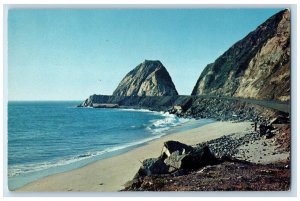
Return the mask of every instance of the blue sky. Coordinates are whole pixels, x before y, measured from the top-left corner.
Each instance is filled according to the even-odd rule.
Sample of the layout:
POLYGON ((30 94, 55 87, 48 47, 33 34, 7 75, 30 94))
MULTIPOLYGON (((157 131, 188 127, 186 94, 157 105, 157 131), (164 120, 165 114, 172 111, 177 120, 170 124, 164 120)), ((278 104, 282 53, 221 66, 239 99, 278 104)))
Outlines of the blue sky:
POLYGON ((271 16, 282 9, 181 9, 165 10, 161 9, 151 10, 103 10, 99 9, 89 10, 30 10, 10 10, 8 18, 8 100, 82 100, 93 94, 103 94, 110 95, 124 76, 132 69, 145 60, 160 60, 168 70, 179 93, 183 95, 190 94, 201 72, 207 64, 212 62, 232 45, 253 30, 271 16))

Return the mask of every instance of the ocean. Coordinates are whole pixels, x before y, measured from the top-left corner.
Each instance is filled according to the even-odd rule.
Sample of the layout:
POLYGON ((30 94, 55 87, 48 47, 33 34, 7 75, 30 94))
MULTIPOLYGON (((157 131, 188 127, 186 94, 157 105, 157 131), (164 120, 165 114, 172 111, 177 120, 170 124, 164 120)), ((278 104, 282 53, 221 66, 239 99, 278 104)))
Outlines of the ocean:
POLYGON ((207 118, 199 120, 179 118, 172 114, 160 112, 155 112, 147 110, 121 109, 106 109, 80 108, 76 107, 81 101, 10 101, 8 104, 8 186, 10 190, 14 190, 42 177, 78 168, 98 160, 114 156, 128 151, 167 134, 186 130, 208 124, 215 121, 207 118))

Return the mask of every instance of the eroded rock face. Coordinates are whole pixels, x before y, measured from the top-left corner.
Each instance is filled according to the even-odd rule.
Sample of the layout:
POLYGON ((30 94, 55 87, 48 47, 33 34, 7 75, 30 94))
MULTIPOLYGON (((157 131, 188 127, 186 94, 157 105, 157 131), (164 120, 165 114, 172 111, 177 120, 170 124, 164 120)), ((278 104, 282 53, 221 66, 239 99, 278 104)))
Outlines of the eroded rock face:
POLYGON ((260 99, 286 101, 290 100, 290 14, 289 10, 284 10, 274 15, 261 25, 254 31, 248 34, 246 37, 239 41, 230 48, 213 63, 206 66, 206 67, 200 76, 194 89, 191 95, 211 95, 232 96, 236 97, 260 99))
POLYGON ((178 95, 178 93, 169 74, 165 68, 160 61, 152 61, 146 60, 140 64, 126 75, 120 83, 112 95, 116 96, 174 96, 178 95))

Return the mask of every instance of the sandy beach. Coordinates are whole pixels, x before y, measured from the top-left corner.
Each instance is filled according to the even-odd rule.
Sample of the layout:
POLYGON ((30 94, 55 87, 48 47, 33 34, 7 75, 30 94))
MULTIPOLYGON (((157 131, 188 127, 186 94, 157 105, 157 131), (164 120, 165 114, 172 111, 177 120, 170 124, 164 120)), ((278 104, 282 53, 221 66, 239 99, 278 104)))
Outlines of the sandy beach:
POLYGON ((141 164, 140 162, 147 158, 155 157, 159 157, 164 142, 170 140, 175 140, 187 144, 192 145, 234 133, 248 131, 251 127, 250 122, 242 122, 238 123, 226 122, 216 122, 201 127, 182 132, 171 134, 150 142, 143 146, 132 150, 126 153, 110 158, 97 161, 84 167, 66 172, 53 175, 46 177, 28 184, 21 188, 16 190, 20 192, 57 192, 76 191, 99 192, 114 192, 123 189, 125 183, 133 178, 141 164))

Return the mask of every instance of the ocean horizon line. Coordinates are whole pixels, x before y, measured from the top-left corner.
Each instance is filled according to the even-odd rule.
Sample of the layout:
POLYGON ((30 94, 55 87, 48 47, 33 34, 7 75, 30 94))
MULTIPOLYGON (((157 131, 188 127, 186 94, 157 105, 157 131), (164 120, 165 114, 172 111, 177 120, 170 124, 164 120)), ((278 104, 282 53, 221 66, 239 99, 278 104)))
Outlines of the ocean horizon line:
POLYGON ((73 101, 82 101, 85 99, 77 100, 71 100, 73 99, 67 100, 60 100, 57 99, 53 100, 6 100, 9 102, 58 102, 73 101))

